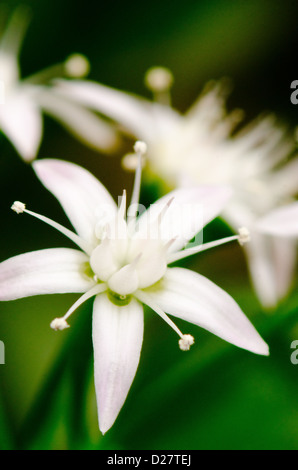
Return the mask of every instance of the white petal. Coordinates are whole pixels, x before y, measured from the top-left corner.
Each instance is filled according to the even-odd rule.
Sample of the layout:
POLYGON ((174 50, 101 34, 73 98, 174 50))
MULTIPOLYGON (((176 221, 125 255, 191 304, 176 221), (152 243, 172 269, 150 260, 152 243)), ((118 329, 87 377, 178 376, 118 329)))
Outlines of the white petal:
POLYGON ((251 278, 253 284, 256 292, 260 300, 264 307, 275 307, 278 302, 289 290, 293 278, 295 259, 295 247, 292 241, 255 232, 251 234, 251 241, 243 247, 246 255, 251 278))
POLYGON ((24 297, 43 294, 62 293, 79 293, 87 291, 94 284, 93 280, 89 278, 85 272, 88 267, 88 258, 84 253, 77 250, 62 248, 55 248, 31 252, 19 255, 2 262, 0 265, 0 300, 12 300, 24 297))
POLYGON ((17 82, 19 78, 19 68, 18 63, 15 56, 4 52, 0 50, 0 59, 1 81, 5 91, 9 90, 9 88, 14 87, 17 82))
POLYGON ((47 189, 53 193, 59 201, 77 232, 81 237, 91 243, 95 243, 95 229, 97 222, 103 218, 115 216, 117 208, 116 204, 107 190, 93 175, 83 168, 73 163, 52 159, 43 159, 34 162, 33 167, 37 175, 47 189))
POLYGON ((17 57, 20 51, 24 36, 26 32, 30 18, 30 11, 25 5, 21 5, 14 9, 10 16, 9 20, 3 33, 2 34, 0 45, 2 51, 13 55, 17 57))
MULTIPOLYGON (((138 223, 140 237, 149 233, 153 237, 160 238, 165 241, 175 239, 171 246, 169 251, 174 252, 184 247, 186 243, 198 234, 203 228, 207 224, 220 214, 231 195, 231 190, 228 186, 205 185, 191 188, 177 189, 169 193, 150 206, 150 208, 140 216, 138 223), (158 230, 156 230, 156 221, 161 212, 171 200, 173 199, 163 216, 160 224, 158 230), (155 229, 157 234, 152 233, 155 229)), ((196 240, 195 244, 204 242, 201 233, 198 240, 196 240)))
POLYGON ((96 274, 100 280, 105 281, 120 267, 115 263, 112 251, 110 247, 111 243, 108 238, 105 238, 93 251, 90 258, 90 264, 92 269, 96 274))
MULTIPOLYGON (((281 196, 282 199, 295 197, 297 194, 298 169, 298 159, 297 157, 290 160, 285 164, 273 173, 271 183, 275 193, 281 196)), ((288 153, 284 155, 290 155, 289 151, 288 153)))
POLYGON ((109 288, 114 292, 120 295, 127 295, 131 294, 137 290, 139 285, 138 278, 138 274, 136 269, 132 264, 128 264, 112 275, 108 281, 109 288))
POLYGON ((56 82, 58 87, 64 95, 70 97, 77 102, 96 110, 103 114, 120 123, 138 138, 147 142, 151 141, 152 137, 152 127, 154 127, 154 120, 152 114, 152 108, 150 102, 134 96, 94 82, 90 81, 71 80, 71 81, 60 80, 56 82))
POLYGON ((148 290, 152 298, 159 307, 170 314, 202 327, 225 340, 241 348, 246 349, 255 353, 264 355, 268 355, 268 346, 263 340, 237 304, 226 292, 206 278, 190 270, 179 268, 168 269, 160 288, 148 290))
MULTIPOLYGON (((1 80, 7 85, 13 85, 19 78, 19 73, 18 58, 23 41, 24 36, 26 32, 30 16, 28 9, 23 4, 14 9, 10 17, 6 27, 1 36, 0 47, 0 60, 1 80)), ((1 10, 2 16, 3 19, 3 10, 1 10)))
POLYGON ((40 87, 40 91, 36 96, 36 100, 45 112, 57 120, 85 144, 98 150, 103 150, 107 151, 115 149, 118 139, 116 133, 109 124, 82 106, 77 104, 69 99, 65 98, 62 93, 55 91, 55 89, 49 89, 49 91, 45 88, 40 87))
POLYGON ((137 301, 133 300, 127 305, 119 307, 111 303, 105 294, 97 296, 94 303, 93 318, 93 340, 94 352, 95 384, 98 408, 99 426, 102 433, 104 433, 112 426, 118 415, 123 405, 135 375, 138 366, 143 338, 143 308, 137 301))
POLYGON ((269 213, 257 222, 256 227, 261 232, 283 237, 298 237, 298 200, 292 203, 276 209, 269 213))
POLYGON ((18 152, 26 161, 30 161, 35 158, 40 144, 42 133, 42 120, 40 112, 30 96, 25 94, 25 89, 22 91, 13 93, 13 95, 9 95, 5 103, 0 105, 0 127, 4 133, 12 143, 18 152))
POLYGON ((141 255, 137 264, 138 282, 138 288, 142 289, 154 284, 164 275, 167 267, 166 258, 166 250, 159 240, 151 239, 142 239, 134 238, 127 253, 128 259, 133 260, 139 255, 141 255))
POLYGON ((278 298, 279 300, 284 298, 288 294, 293 282, 294 278, 296 265, 297 255, 297 243, 295 239, 290 239, 278 237, 272 237, 273 255, 273 267, 276 277, 276 287, 278 298))

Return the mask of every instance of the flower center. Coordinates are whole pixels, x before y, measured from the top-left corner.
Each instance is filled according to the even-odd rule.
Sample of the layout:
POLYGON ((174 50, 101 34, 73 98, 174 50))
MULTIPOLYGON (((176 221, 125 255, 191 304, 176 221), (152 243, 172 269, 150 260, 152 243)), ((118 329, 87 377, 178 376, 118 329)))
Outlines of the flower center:
POLYGON ((107 293, 108 296, 110 301, 116 305, 119 306, 124 306, 129 304, 132 298, 132 296, 130 295, 120 295, 110 290, 108 290, 107 293))
POLYGON ((126 237, 113 239, 108 237, 104 238, 98 246, 93 251, 90 258, 90 265, 98 280, 107 283, 113 299, 122 303, 126 300, 126 296, 133 294, 136 290, 148 287, 158 282, 165 273, 167 265, 166 258, 166 249, 160 240, 131 237, 126 232, 126 237))

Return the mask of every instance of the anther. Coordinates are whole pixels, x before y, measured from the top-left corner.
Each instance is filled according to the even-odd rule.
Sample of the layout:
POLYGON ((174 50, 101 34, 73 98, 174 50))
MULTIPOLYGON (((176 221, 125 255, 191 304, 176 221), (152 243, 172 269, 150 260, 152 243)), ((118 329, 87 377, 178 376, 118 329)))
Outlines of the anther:
POLYGON ((88 60, 84 55, 76 53, 69 56, 66 60, 64 64, 65 69, 66 73, 69 77, 73 77, 76 78, 84 77, 89 74, 90 68, 90 64, 88 60))
POLYGON ((169 90, 173 83, 173 76, 170 70, 164 67, 151 67, 147 72, 145 76, 145 83, 148 89, 154 92, 161 92, 169 90))
POLYGON ((242 246, 246 243, 250 241, 250 234, 249 230, 245 227, 242 227, 238 229, 239 236, 238 241, 241 246, 242 246))
POLYGON ((64 318, 56 318, 51 322, 50 327, 56 331, 61 330, 63 330, 70 327, 70 326, 64 318))
POLYGON ((134 150, 135 152, 140 154, 143 155, 147 152, 147 146, 145 142, 141 141, 136 141, 134 145, 134 150))
POLYGON ((194 343, 194 338, 193 336, 189 334, 186 334, 182 336, 178 343, 179 343, 179 348, 183 351, 188 351, 190 348, 194 343))
POLYGON ((92 251, 92 247, 87 243, 83 240, 75 233, 56 222, 42 215, 27 209, 25 204, 19 201, 15 201, 11 207, 12 210, 19 214, 24 212, 46 223, 62 233, 71 240, 75 243, 84 251, 90 255, 92 251))
POLYGON ((26 205, 23 203, 19 201, 15 201, 11 207, 12 210, 14 211, 18 214, 23 213, 26 208, 26 205))

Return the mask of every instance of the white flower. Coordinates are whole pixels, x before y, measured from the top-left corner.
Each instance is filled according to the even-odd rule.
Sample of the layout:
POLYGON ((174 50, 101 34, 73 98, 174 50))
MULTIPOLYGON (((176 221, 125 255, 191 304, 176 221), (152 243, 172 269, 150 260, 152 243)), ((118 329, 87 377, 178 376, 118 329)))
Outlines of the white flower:
POLYGON ((274 235, 280 237, 298 238, 298 200, 290 204, 277 208, 267 214, 256 223, 256 228, 261 232, 274 235))
POLYGON ((78 78, 85 75, 89 69, 89 64, 86 58, 79 54, 73 54, 62 64, 56 65, 22 80, 21 81, 18 61, 19 51, 27 24, 28 16, 26 10, 19 8, 14 13, 0 41, 0 128, 14 146, 17 151, 24 160, 29 161, 35 158, 40 145, 42 134, 42 111, 59 121, 63 125, 79 139, 94 148, 107 151, 116 145, 117 140, 115 133, 109 125, 101 120, 88 110, 52 87, 43 85, 55 77, 65 76, 78 78))
MULTIPOLYGON (((146 166, 150 174, 156 175, 172 188, 196 184, 230 184, 234 190, 234 195, 223 212, 222 216, 234 231, 241 225, 247 225, 251 233, 251 242, 244 248, 255 289, 264 306, 274 306, 288 291, 294 271, 296 251, 293 243, 275 237, 262 234, 254 229, 254 223, 270 210, 291 200, 297 192, 298 168, 298 159, 289 159, 295 144, 294 139, 288 137, 282 128, 278 126, 274 117, 270 115, 257 119, 236 132, 235 128, 244 116, 240 109, 227 114, 225 107, 227 88, 225 81, 208 84, 202 95, 183 116, 170 106, 163 103, 169 100, 169 88, 171 81, 167 81, 168 71, 164 72, 164 90, 161 90, 160 81, 161 69, 157 68, 158 83, 151 71, 145 82, 151 89, 155 87, 155 96, 160 97, 159 102, 153 102, 89 81, 59 82, 59 88, 72 97, 95 111, 99 111, 119 123, 130 134, 147 142, 148 150, 146 166)), ((135 161, 131 155, 126 155, 123 165, 130 169, 135 167, 135 161)))
MULTIPOLYGON (((178 189, 161 198, 147 210, 137 217, 141 172, 141 154, 139 154, 139 164, 136 172, 131 204, 126 212, 126 192, 122 196, 119 208, 105 188, 89 172, 74 164, 54 159, 35 160, 33 167, 40 180, 59 200, 77 233, 63 227, 52 220, 28 210, 24 204, 17 201, 11 207, 17 212, 30 214, 49 224, 70 238, 81 249, 58 248, 41 250, 16 256, 0 263, 0 300, 10 300, 40 294, 75 292, 83 294, 63 317, 55 318, 51 324, 52 329, 60 330, 68 327, 67 319, 85 300, 95 296, 93 311, 93 337, 95 368, 95 381, 100 429, 104 433, 112 426, 126 398, 137 369, 143 338, 143 310, 142 303, 147 305, 169 324, 178 335, 180 349, 186 352, 195 341, 191 334, 183 334, 165 312, 204 328, 239 347, 263 355, 269 354, 268 347, 233 299, 223 290, 201 275, 186 269, 176 267, 168 268, 169 264, 203 250, 234 240, 244 242, 247 238, 247 232, 213 242, 187 247, 188 242, 221 211, 231 193, 228 187, 205 186, 187 189, 178 189)), ((136 145, 137 150, 145 150, 144 146, 136 145)))

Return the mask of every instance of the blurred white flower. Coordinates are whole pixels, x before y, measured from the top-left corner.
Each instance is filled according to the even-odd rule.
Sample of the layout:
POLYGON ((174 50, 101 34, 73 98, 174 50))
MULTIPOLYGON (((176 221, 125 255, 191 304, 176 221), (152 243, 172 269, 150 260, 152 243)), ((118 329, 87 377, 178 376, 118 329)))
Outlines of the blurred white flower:
POLYGON ((83 106, 79 105, 72 99, 59 92, 51 86, 44 86, 54 78, 63 76, 79 78, 85 76, 89 70, 89 61, 80 54, 73 54, 63 63, 48 68, 25 79, 21 79, 18 60, 21 45, 28 21, 28 10, 19 7, 13 14, 2 36, 0 43, 0 129, 12 143, 17 151, 24 160, 29 161, 35 158, 41 142, 42 132, 42 111, 53 117, 63 125, 79 139, 93 148, 108 151, 117 144, 116 134, 108 124, 97 117, 83 106))
POLYGON ((298 238, 298 200, 289 204, 275 209, 267 214, 256 223, 256 228, 261 232, 281 237, 298 238))
MULTIPOLYGON (((225 107, 228 86, 227 81, 213 82, 208 85, 194 105, 183 115, 164 103, 171 100, 166 98, 172 81, 166 69, 163 78, 159 67, 156 76, 151 72, 146 77, 146 84, 152 90, 156 84, 155 96, 160 96, 162 102, 153 102, 89 81, 74 80, 70 84, 63 81, 58 82, 59 88, 76 100, 94 110, 106 115, 121 124, 123 131, 147 142, 148 152, 145 168, 166 183, 170 187, 181 187, 195 184, 230 184, 234 190, 234 195, 221 215, 233 230, 243 225, 248 226, 251 233, 251 241, 244 249, 253 283, 260 300, 264 306, 273 306, 288 292, 294 272, 296 252, 294 244, 290 241, 263 234, 254 229, 255 221, 272 209, 291 201, 297 193, 298 169, 298 158, 289 158, 294 152, 295 142, 276 121, 272 115, 262 116, 236 132, 236 127, 243 117, 243 113, 239 109, 227 114, 225 107), (162 82, 165 88, 161 90, 162 82)), ((128 154, 122 162, 129 169, 135 168, 135 158, 128 154)))
POLYGON ((23 203, 16 201, 11 208, 17 212, 30 214, 49 224, 70 238, 81 249, 58 248, 41 250, 16 256, 0 263, 0 300, 10 300, 38 294, 77 292, 83 294, 63 317, 54 319, 51 324, 52 329, 61 330, 68 327, 67 318, 86 300, 95 296, 93 311, 93 337, 95 368, 95 381, 100 429, 104 433, 112 426, 126 398, 138 366, 143 337, 143 302, 169 324, 178 335, 180 349, 186 352, 195 341, 191 334, 183 334, 165 312, 204 328, 235 345, 258 354, 269 355, 268 347, 236 303, 226 292, 198 273, 177 267, 169 268, 168 264, 217 245, 235 240, 243 243, 247 241, 248 235, 244 229, 234 236, 189 248, 185 246, 203 227, 219 214, 230 195, 228 187, 210 185, 187 189, 177 189, 163 197, 137 217, 141 175, 141 152, 145 148, 137 145, 139 164, 137 168, 130 207, 126 211, 126 193, 124 192, 118 207, 106 189, 89 172, 74 164, 58 160, 42 159, 34 162, 33 167, 41 182, 57 197, 77 232, 66 229, 52 220, 28 210, 23 203))

